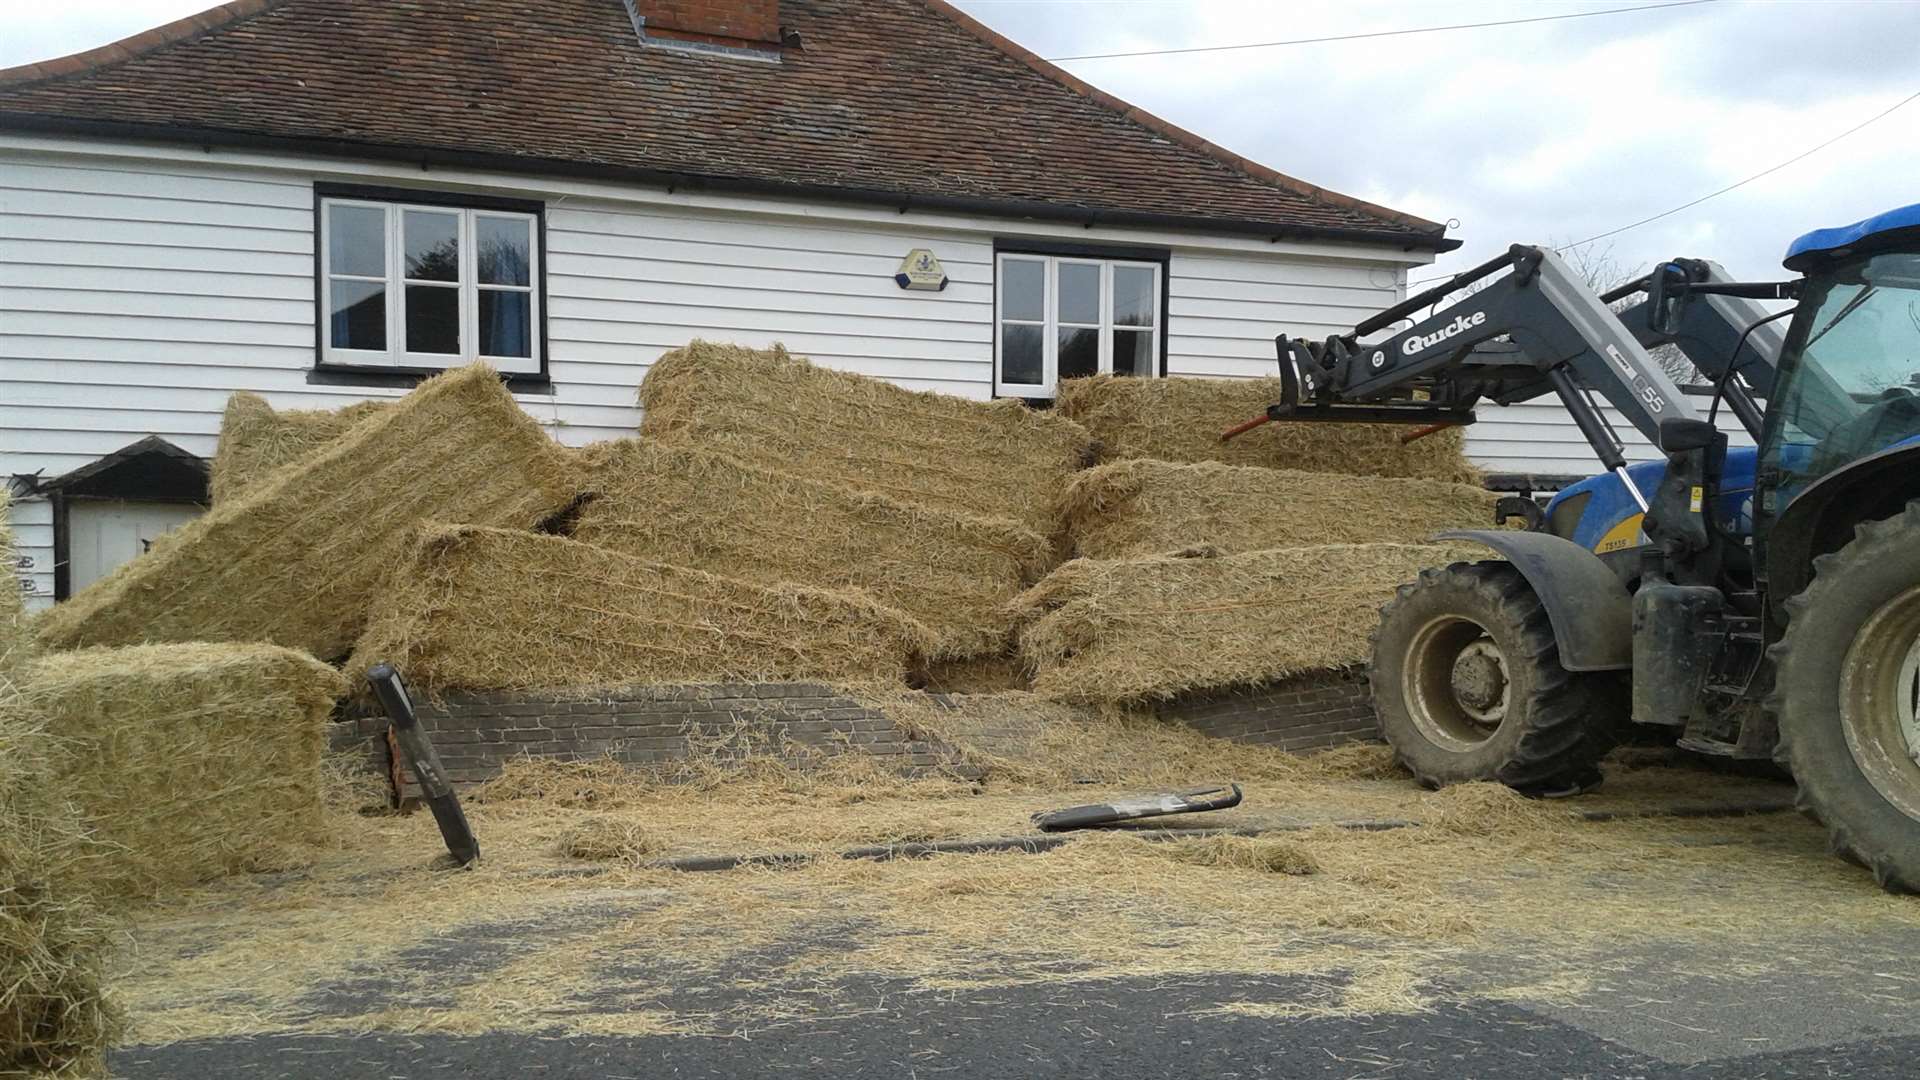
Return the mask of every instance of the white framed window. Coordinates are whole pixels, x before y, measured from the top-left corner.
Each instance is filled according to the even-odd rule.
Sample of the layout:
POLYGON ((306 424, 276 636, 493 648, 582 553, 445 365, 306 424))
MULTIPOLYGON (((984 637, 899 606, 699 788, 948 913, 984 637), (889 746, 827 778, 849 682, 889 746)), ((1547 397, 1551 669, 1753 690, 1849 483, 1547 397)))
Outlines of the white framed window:
POLYGON ((532 212, 340 196, 320 199, 320 363, 325 367, 437 370, 483 359, 505 373, 538 374, 542 369, 539 216, 532 212))
POLYGON ((1053 398, 1059 379, 1105 373, 1149 377, 1161 374, 1162 264, 1157 262, 1005 252, 997 256, 995 302, 995 393, 1000 396, 1053 398))

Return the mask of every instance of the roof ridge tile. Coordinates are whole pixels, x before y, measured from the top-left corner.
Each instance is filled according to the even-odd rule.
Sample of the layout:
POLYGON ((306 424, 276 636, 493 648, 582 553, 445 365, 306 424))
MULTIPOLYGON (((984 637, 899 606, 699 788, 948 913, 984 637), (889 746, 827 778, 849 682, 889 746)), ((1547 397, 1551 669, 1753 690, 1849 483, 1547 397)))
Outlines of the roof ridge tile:
POLYGON ((133 59, 164 46, 209 33, 264 12, 283 0, 230 0, 222 4, 82 52, 0 69, 0 85, 27 83, 85 73, 133 59))

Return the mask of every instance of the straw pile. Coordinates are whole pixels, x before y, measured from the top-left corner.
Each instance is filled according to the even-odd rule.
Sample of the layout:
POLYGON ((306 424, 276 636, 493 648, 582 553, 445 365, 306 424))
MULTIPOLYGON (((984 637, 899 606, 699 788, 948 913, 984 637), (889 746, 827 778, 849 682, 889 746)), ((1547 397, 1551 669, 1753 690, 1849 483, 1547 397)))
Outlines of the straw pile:
POLYGON ((1018 632, 1020 654, 1035 673, 1035 691, 1065 700, 1096 702, 1169 698, 1182 693, 1258 685, 1305 672, 1350 666, 1365 661, 1379 606, 1422 568, 1482 554, 1477 548, 1435 545, 1361 544, 1294 548, 1200 557, 1157 556, 1069 562, 1015 601, 1031 621, 1018 632))
POLYGON ((1090 558, 1113 558, 1170 552, 1205 544, 1227 553, 1318 544, 1422 542, 1446 528, 1491 527, 1495 495, 1479 487, 1426 480, 1350 476, 1205 463, 1187 464, 1133 458, 1082 472, 1067 489, 1062 514, 1077 555, 1090 558))
POLYGON ((275 471, 236 501, 227 502, 155 543, 152 549, 48 613, 37 628, 43 643, 59 648, 164 641, 266 641, 330 658, 343 654, 359 634, 381 580, 404 555, 411 527, 429 518, 526 528, 569 506, 578 491, 573 462, 516 404, 490 368, 474 365, 430 379, 393 408, 362 420, 351 432, 305 460, 275 471))
POLYGON ((932 634, 921 624, 857 591, 830 591, 791 585, 763 587, 699 571, 644 561, 564 538, 473 526, 424 527, 349 666, 356 671, 383 660, 397 664, 414 686, 427 690, 518 690, 733 681, 900 680, 932 645, 932 634))
POLYGON ((779 347, 763 351, 696 341, 663 357, 648 372, 640 388, 644 438, 719 452, 782 472, 978 516, 1013 519, 1043 534, 1053 527, 1054 502, 1071 472, 1086 464, 1093 450, 1087 431, 1057 415, 1033 410, 1016 400, 982 403, 940 394, 908 391, 880 380, 814 366, 779 347))
POLYGON ((1423 478, 1477 484, 1480 475, 1464 458, 1464 434, 1458 427, 1404 445, 1399 441, 1410 429, 1397 424, 1270 423, 1222 444, 1221 431, 1259 415, 1280 396, 1278 379, 1133 378, 1104 375, 1061 381, 1055 410, 1089 428, 1109 459, 1148 458, 1182 462, 1217 461, 1232 464, 1356 475, 1423 478))
POLYGON ((958 658, 998 652, 1010 641, 1011 621, 1003 606, 1048 568, 1051 542, 1009 520, 980 518, 793 477, 702 452, 625 440, 595 447, 588 487, 599 496, 584 506, 571 534, 578 540, 649 561, 705 571, 765 586, 785 582, 828 589, 861 588, 925 624, 935 635, 934 657, 958 658))
MULTIPOLYGON (((90 897, 91 870, 102 856, 101 846, 83 830, 56 777, 63 749, 47 734, 42 718, 28 708, 18 685, 28 662, 28 640, 21 626, 20 595, 9 574, 0 593, 0 1075, 101 1075, 103 1051, 119 1030, 120 1020, 105 998, 104 979, 112 929, 90 897)), ((8 562, 11 550, 5 524, 5 495, 0 492, 0 562, 8 562)))
POLYGON ((364 418, 392 408, 388 402, 360 402, 338 410, 292 410, 276 412, 264 398, 254 393, 238 392, 231 395, 224 412, 210 479, 210 498, 215 503, 231 501, 278 467, 308 456, 343 435, 364 418))
POLYGON ((314 842, 321 809, 320 770, 325 728, 334 702, 347 688, 341 674, 300 652, 259 644, 173 644, 81 650, 42 656, 29 669, 28 699, 73 752, 58 778, 95 834, 116 849, 95 875, 102 893, 149 896, 225 874, 284 867, 303 844, 314 842))

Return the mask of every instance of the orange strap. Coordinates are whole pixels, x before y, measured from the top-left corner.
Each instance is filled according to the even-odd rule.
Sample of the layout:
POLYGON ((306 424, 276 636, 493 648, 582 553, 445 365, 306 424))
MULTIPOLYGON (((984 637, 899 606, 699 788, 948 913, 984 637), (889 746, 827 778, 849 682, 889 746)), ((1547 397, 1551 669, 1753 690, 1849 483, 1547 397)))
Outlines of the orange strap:
POLYGON ((1224 443, 1244 433, 1269 422, 1272 418, 1264 414, 1223 431, 1219 437, 1219 441, 1224 443))
POLYGON ((1458 425, 1450 422, 1434 423, 1417 429, 1401 436, 1400 441, 1402 446, 1458 425))

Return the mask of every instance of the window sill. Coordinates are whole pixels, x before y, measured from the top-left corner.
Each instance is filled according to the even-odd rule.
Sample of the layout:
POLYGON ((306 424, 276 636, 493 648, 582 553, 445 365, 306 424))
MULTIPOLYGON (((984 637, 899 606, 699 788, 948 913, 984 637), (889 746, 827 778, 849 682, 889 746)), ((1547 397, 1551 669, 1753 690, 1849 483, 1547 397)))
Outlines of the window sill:
MULTIPOLYGON (((315 367, 307 372, 306 381, 308 385, 411 389, 426 379, 441 373, 441 370, 349 367, 331 365, 315 367)), ((555 391, 550 377, 543 373, 502 373, 504 382, 509 390, 518 393, 550 395, 555 391)))

